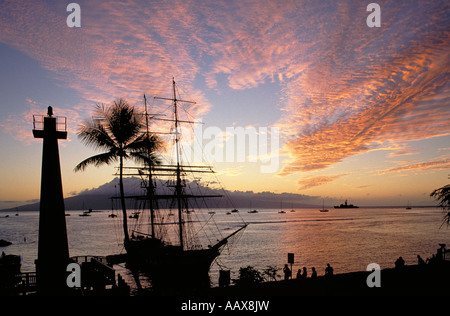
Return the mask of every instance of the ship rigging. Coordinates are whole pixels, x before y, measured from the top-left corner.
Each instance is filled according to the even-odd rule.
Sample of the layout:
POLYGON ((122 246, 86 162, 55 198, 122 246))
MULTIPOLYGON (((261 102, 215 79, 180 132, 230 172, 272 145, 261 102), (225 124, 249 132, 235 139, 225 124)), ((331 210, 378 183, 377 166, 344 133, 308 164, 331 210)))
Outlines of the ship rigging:
MULTIPOLYGON (((206 223, 191 218, 191 214, 196 212, 193 207, 202 208, 207 205, 206 201, 216 198, 223 198, 223 194, 219 194, 217 190, 207 189, 205 193, 200 191, 205 188, 198 184, 200 179, 195 175, 215 174, 214 170, 209 165, 190 165, 183 161, 180 142, 181 138, 181 124, 186 123, 195 124, 196 122, 179 119, 179 103, 195 104, 195 102, 178 99, 175 79, 172 83, 172 98, 157 97, 153 99, 172 102, 173 117, 170 119, 162 118, 157 115, 148 113, 146 97, 144 95, 145 114, 145 131, 148 145, 156 133, 150 132, 150 120, 171 122, 173 132, 164 134, 172 134, 174 140, 175 162, 165 164, 155 164, 153 148, 148 147, 145 153, 147 157, 145 165, 136 167, 124 167, 126 173, 124 175, 141 177, 144 195, 131 195, 124 197, 128 200, 132 199, 140 203, 143 209, 149 210, 148 222, 149 231, 145 232, 132 228, 130 237, 124 239, 124 247, 126 251, 126 263, 132 270, 146 273, 158 284, 156 278, 160 278, 161 283, 174 285, 170 281, 176 280, 178 286, 185 283, 192 287, 209 285, 208 273, 212 264, 220 255, 224 247, 232 237, 236 236, 246 228, 248 224, 242 219, 232 232, 228 231, 225 238, 220 231, 220 238, 208 238, 208 244, 206 248, 199 239, 198 233, 205 230, 205 225, 212 222, 213 226, 217 226, 213 218, 215 212, 208 212, 206 223), (200 229, 196 230, 191 227, 195 223, 200 224, 200 229), (172 234, 168 231, 172 227, 172 234)), ((124 236, 129 236, 129 231, 124 231, 124 236)), ((130 230, 129 226, 123 225, 124 229, 130 230)), ((120 201, 119 196, 114 198, 120 201)), ((199 213, 205 213, 198 209, 199 213)))

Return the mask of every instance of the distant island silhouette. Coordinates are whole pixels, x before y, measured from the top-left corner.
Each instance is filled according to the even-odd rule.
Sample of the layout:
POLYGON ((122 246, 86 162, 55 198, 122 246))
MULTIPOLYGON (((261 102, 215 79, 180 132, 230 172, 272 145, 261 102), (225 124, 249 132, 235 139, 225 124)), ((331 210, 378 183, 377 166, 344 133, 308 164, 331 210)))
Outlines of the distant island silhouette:
MULTIPOLYGON (((315 198, 307 195, 288 193, 275 193, 266 191, 257 193, 250 191, 241 191, 219 190, 209 187, 203 189, 208 191, 212 194, 225 194, 229 196, 233 202, 233 206, 228 204, 227 199, 217 199, 219 200, 215 208, 230 208, 230 210, 236 208, 250 208, 254 209, 263 208, 280 208, 280 201, 288 208, 295 208, 316 207, 315 203, 306 203, 310 200, 315 198)), ((111 181, 93 189, 88 189, 81 192, 74 196, 64 198, 65 210, 80 210, 84 208, 96 210, 110 210, 112 205, 111 197, 118 196, 118 177, 111 181)), ((141 179, 136 177, 124 178, 125 195, 134 195, 143 193, 140 188, 141 179)), ((39 210, 39 199, 37 202, 16 207, 3 209, 1 211, 7 211, 16 212, 18 207, 21 213, 22 212, 39 210)))

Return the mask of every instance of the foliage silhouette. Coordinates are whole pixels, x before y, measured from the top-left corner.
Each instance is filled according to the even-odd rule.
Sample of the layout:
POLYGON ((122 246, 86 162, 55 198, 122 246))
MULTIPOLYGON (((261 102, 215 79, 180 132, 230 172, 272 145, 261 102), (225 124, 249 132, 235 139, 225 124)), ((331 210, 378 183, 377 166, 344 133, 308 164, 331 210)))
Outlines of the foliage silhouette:
POLYGON ((449 211, 446 215, 445 213, 441 226, 445 223, 450 226, 450 184, 449 184, 433 191, 429 196, 433 197, 440 202, 438 206, 442 208, 445 211, 449 211))
POLYGON ((124 235, 125 243, 129 240, 127 225, 126 207, 125 200, 123 182, 123 164, 125 159, 132 159, 138 162, 143 162, 148 166, 152 166, 160 163, 156 156, 155 152, 162 148, 162 143, 159 138, 154 135, 144 131, 144 126, 143 114, 140 113, 124 99, 118 99, 108 106, 103 105, 97 105, 92 119, 84 121, 80 127, 78 132, 78 136, 85 145, 101 150, 105 152, 88 158, 79 163, 73 171, 84 171, 88 165, 93 165, 97 167, 107 165, 119 161, 119 180, 120 196, 124 221, 123 220, 124 235))

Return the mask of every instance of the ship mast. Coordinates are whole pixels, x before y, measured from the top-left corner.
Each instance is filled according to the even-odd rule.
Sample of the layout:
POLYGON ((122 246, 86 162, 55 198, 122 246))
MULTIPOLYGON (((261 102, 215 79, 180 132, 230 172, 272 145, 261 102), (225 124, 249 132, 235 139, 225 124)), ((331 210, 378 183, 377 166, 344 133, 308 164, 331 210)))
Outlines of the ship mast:
POLYGON ((181 162, 181 158, 179 142, 179 134, 178 127, 179 123, 178 116, 177 102, 181 102, 195 104, 196 102, 191 101, 179 100, 177 99, 176 90, 176 84, 174 78, 172 79, 173 89, 173 94, 172 98, 153 97, 156 99, 165 100, 169 100, 173 102, 174 116, 175 138, 176 162, 176 179, 175 192, 177 200, 178 213, 179 231, 179 241, 181 250, 184 250, 184 238, 183 219, 182 215, 183 207, 183 187, 181 178, 181 174, 182 170, 180 162, 181 162))
MULTIPOLYGON (((155 188, 154 187, 152 177, 152 170, 150 160, 151 150, 148 146, 147 149, 147 156, 149 160, 147 164, 148 164, 148 168, 149 172, 148 177, 148 182, 147 197, 149 198, 150 208, 151 231, 151 237, 154 238, 155 236, 154 209, 153 201, 154 202, 153 198, 155 188)), ((145 112, 146 126, 146 134, 148 145, 149 147, 150 145, 150 140, 148 116, 147 104, 147 100, 145 94, 144 95, 145 112)))

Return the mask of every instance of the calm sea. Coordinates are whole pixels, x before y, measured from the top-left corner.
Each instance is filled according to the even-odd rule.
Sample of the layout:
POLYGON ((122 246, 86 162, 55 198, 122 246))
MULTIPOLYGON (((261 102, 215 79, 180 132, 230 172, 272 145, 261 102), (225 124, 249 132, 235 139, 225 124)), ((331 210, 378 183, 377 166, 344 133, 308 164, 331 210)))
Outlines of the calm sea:
MULTIPOLYGON (((293 271, 305 266, 309 269, 314 266, 321 276, 328 262, 334 269, 335 273, 340 273, 366 270, 367 264, 376 263, 383 268, 393 267, 396 259, 401 255, 407 264, 416 264, 418 253, 424 260, 435 253, 439 243, 445 243, 450 246, 450 229, 445 225, 440 228, 443 216, 442 210, 434 208, 414 208, 410 210, 403 208, 360 208, 358 209, 331 209, 326 213, 322 213, 315 209, 298 209, 281 214, 276 210, 260 210, 255 214, 249 214, 246 209, 228 216, 225 209, 217 209, 212 217, 204 211, 198 210, 205 217, 213 219, 213 225, 222 230, 222 236, 226 236, 241 225, 243 221, 249 224, 242 234, 238 235, 223 252, 210 271, 211 282, 216 286, 221 268, 231 270, 232 278, 236 278, 240 267, 252 266, 261 271, 271 265, 281 269, 287 261, 287 253, 295 253, 293 271)), ((71 216, 66 216, 70 252, 70 256, 89 255, 105 255, 123 253, 120 217, 114 219, 108 217, 110 211, 94 212, 88 217, 78 216, 82 211, 67 211, 71 216)), ((37 257, 39 212, 26 212, 16 215, 0 212, 0 239, 10 240, 13 244, 7 247, 0 247, 6 254, 17 254, 22 256, 22 271, 35 271, 34 261, 37 257)), ((124 276, 129 283, 133 283, 131 277, 123 266, 117 266, 116 270, 124 276)))

